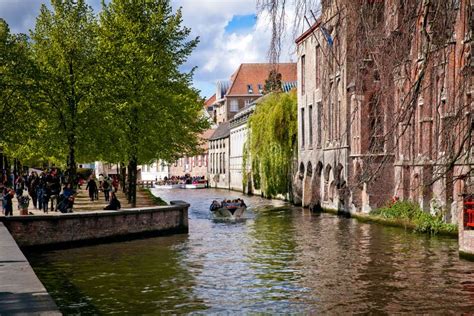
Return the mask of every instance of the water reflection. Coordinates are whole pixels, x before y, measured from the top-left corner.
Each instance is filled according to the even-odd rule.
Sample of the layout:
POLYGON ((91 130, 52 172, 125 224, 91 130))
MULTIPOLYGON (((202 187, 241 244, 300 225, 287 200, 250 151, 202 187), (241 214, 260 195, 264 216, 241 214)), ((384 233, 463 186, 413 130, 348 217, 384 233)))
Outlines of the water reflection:
POLYGON ((202 312, 208 314, 261 312, 276 313, 418 313, 468 313, 474 311, 474 264, 457 258, 457 241, 444 238, 432 238, 408 233, 403 230, 358 222, 352 219, 339 218, 328 214, 316 215, 277 201, 244 197, 250 207, 243 221, 216 221, 210 218, 208 207, 212 199, 237 198, 238 194, 226 191, 208 190, 200 191, 170 190, 157 193, 167 200, 183 199, 190 202, 190 234, 52 252, 32 255, 33 265, 39 276, 65 313, 101 313, 142 314, 202 312))

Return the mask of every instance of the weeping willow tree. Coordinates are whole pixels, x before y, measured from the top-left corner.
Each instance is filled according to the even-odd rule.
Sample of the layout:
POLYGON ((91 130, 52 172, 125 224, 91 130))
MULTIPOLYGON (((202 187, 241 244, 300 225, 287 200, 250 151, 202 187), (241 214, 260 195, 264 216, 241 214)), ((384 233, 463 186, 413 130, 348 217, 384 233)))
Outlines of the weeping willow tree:
MULTIPOLYGON (((243 163, 243 170, 247 170, 250 158, 250 173, 253 179, 255 189, 261 189, 264 196, 269 197, 273 197, 279 194, 286 196, 290 194, 291 201, 292 184, 293 158, 296 153, 297 135, 297 98, 295 92, 285 93, 276 92, 266 96, 262 102, 258 104, 254 113, 249 120, 249 132, 245 149, 243 163)), ((243 180, 243 185, 246 186, 248 179, 246 175, 243 180)))

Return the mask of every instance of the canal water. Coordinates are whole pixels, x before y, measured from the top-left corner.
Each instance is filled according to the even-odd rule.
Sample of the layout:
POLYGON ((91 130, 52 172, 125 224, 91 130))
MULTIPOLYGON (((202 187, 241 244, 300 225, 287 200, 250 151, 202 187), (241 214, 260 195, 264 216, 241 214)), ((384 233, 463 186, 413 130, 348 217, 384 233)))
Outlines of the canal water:
POLYGON ((474 311, 474 263, 458 259, 457 240, 446 238, 432 238, 376 224, 361 223, 353 219, 341 218, 328 214, 317 215, 278 201, 272 201, 256 197, 243 197, 249 207, 245 219, 233 222, 217 221, 210 218, 208 208, 213 199, 233 198, 240 197, 237 192, 210 190, 156 190, 156 194, 169 201, 179 199, 187 201, 191 204, 189 215, 189 234, 139 240, 28 255, 34 269, 64 314, 171 314, 196 313, 200 314, 255 313, 339 314, 344 313, 468 313, 474 311))

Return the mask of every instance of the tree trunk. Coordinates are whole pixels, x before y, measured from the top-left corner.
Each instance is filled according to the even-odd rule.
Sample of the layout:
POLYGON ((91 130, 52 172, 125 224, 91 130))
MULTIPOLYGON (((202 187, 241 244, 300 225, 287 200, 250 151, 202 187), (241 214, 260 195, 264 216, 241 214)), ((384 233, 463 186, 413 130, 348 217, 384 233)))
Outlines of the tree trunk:
POLYGON ((76 120, 77 106, 78 108, 75 90, 75 79, 74 68, 71 60, 69 63, 69 74, 70 82, 71 94, 68 99, 68 102, 71 119, 71 124, 70 129, 66 131, 68 134, 67 140, 68 140, 69 151, 67 161, 67 168, 68 182, 74 185, 76 184, 76 180, 77 168, 75 158, 76 134, 76 120))
POLYGON ((122 189, 123 193, 127 194, 128 196, 128 192, 126 184, 127 184, 127 168, 124 163, 121 162, 120 165, 120 182, 122 189))
POLYGON ((69 151, 67 161, 67 182, 72 184, 75 185, 76 183, 77 167, 75 159, 75 145, 74 136, 72 136, 72 139, 68 139, 69 147, 69 151))
POLYGON ((136 195, 137 173, 137 159, 136 157, 132 157, 129 162, 128 167, 128 199, 130 204, 131 202, 133 208, 136 206, 136 195))
POLYGON ((138 110, 134 105, 131 110, 131 114, 130 133, 128 136, 130 144, 129 163, 128 167, 129 177, 128 176, 129 192, 128 196, 130 201, 128 202, 132 204, 132 208, 136 206, 136 197, 137 175, 138 151, 138 138, 139 134, 138 121, 138 110))

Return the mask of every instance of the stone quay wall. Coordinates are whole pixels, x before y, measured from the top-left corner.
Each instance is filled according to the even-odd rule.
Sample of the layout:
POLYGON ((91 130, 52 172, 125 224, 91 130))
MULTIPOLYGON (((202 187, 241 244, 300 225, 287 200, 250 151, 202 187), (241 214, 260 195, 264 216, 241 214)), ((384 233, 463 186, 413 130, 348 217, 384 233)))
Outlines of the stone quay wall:
POLYGON ((0 218, 18 244, 22 248, 35 248, 39 247, 56 248, 76 246, 82 244, 88 244, 162 235, 188 232, 188 212, 189 204, 181 201, 173 201, 170 206, 160 206, 143 208, 125 209, 118 211, 108 211, 86 212, 66 214, 31 216, 16 216, 0 218))

